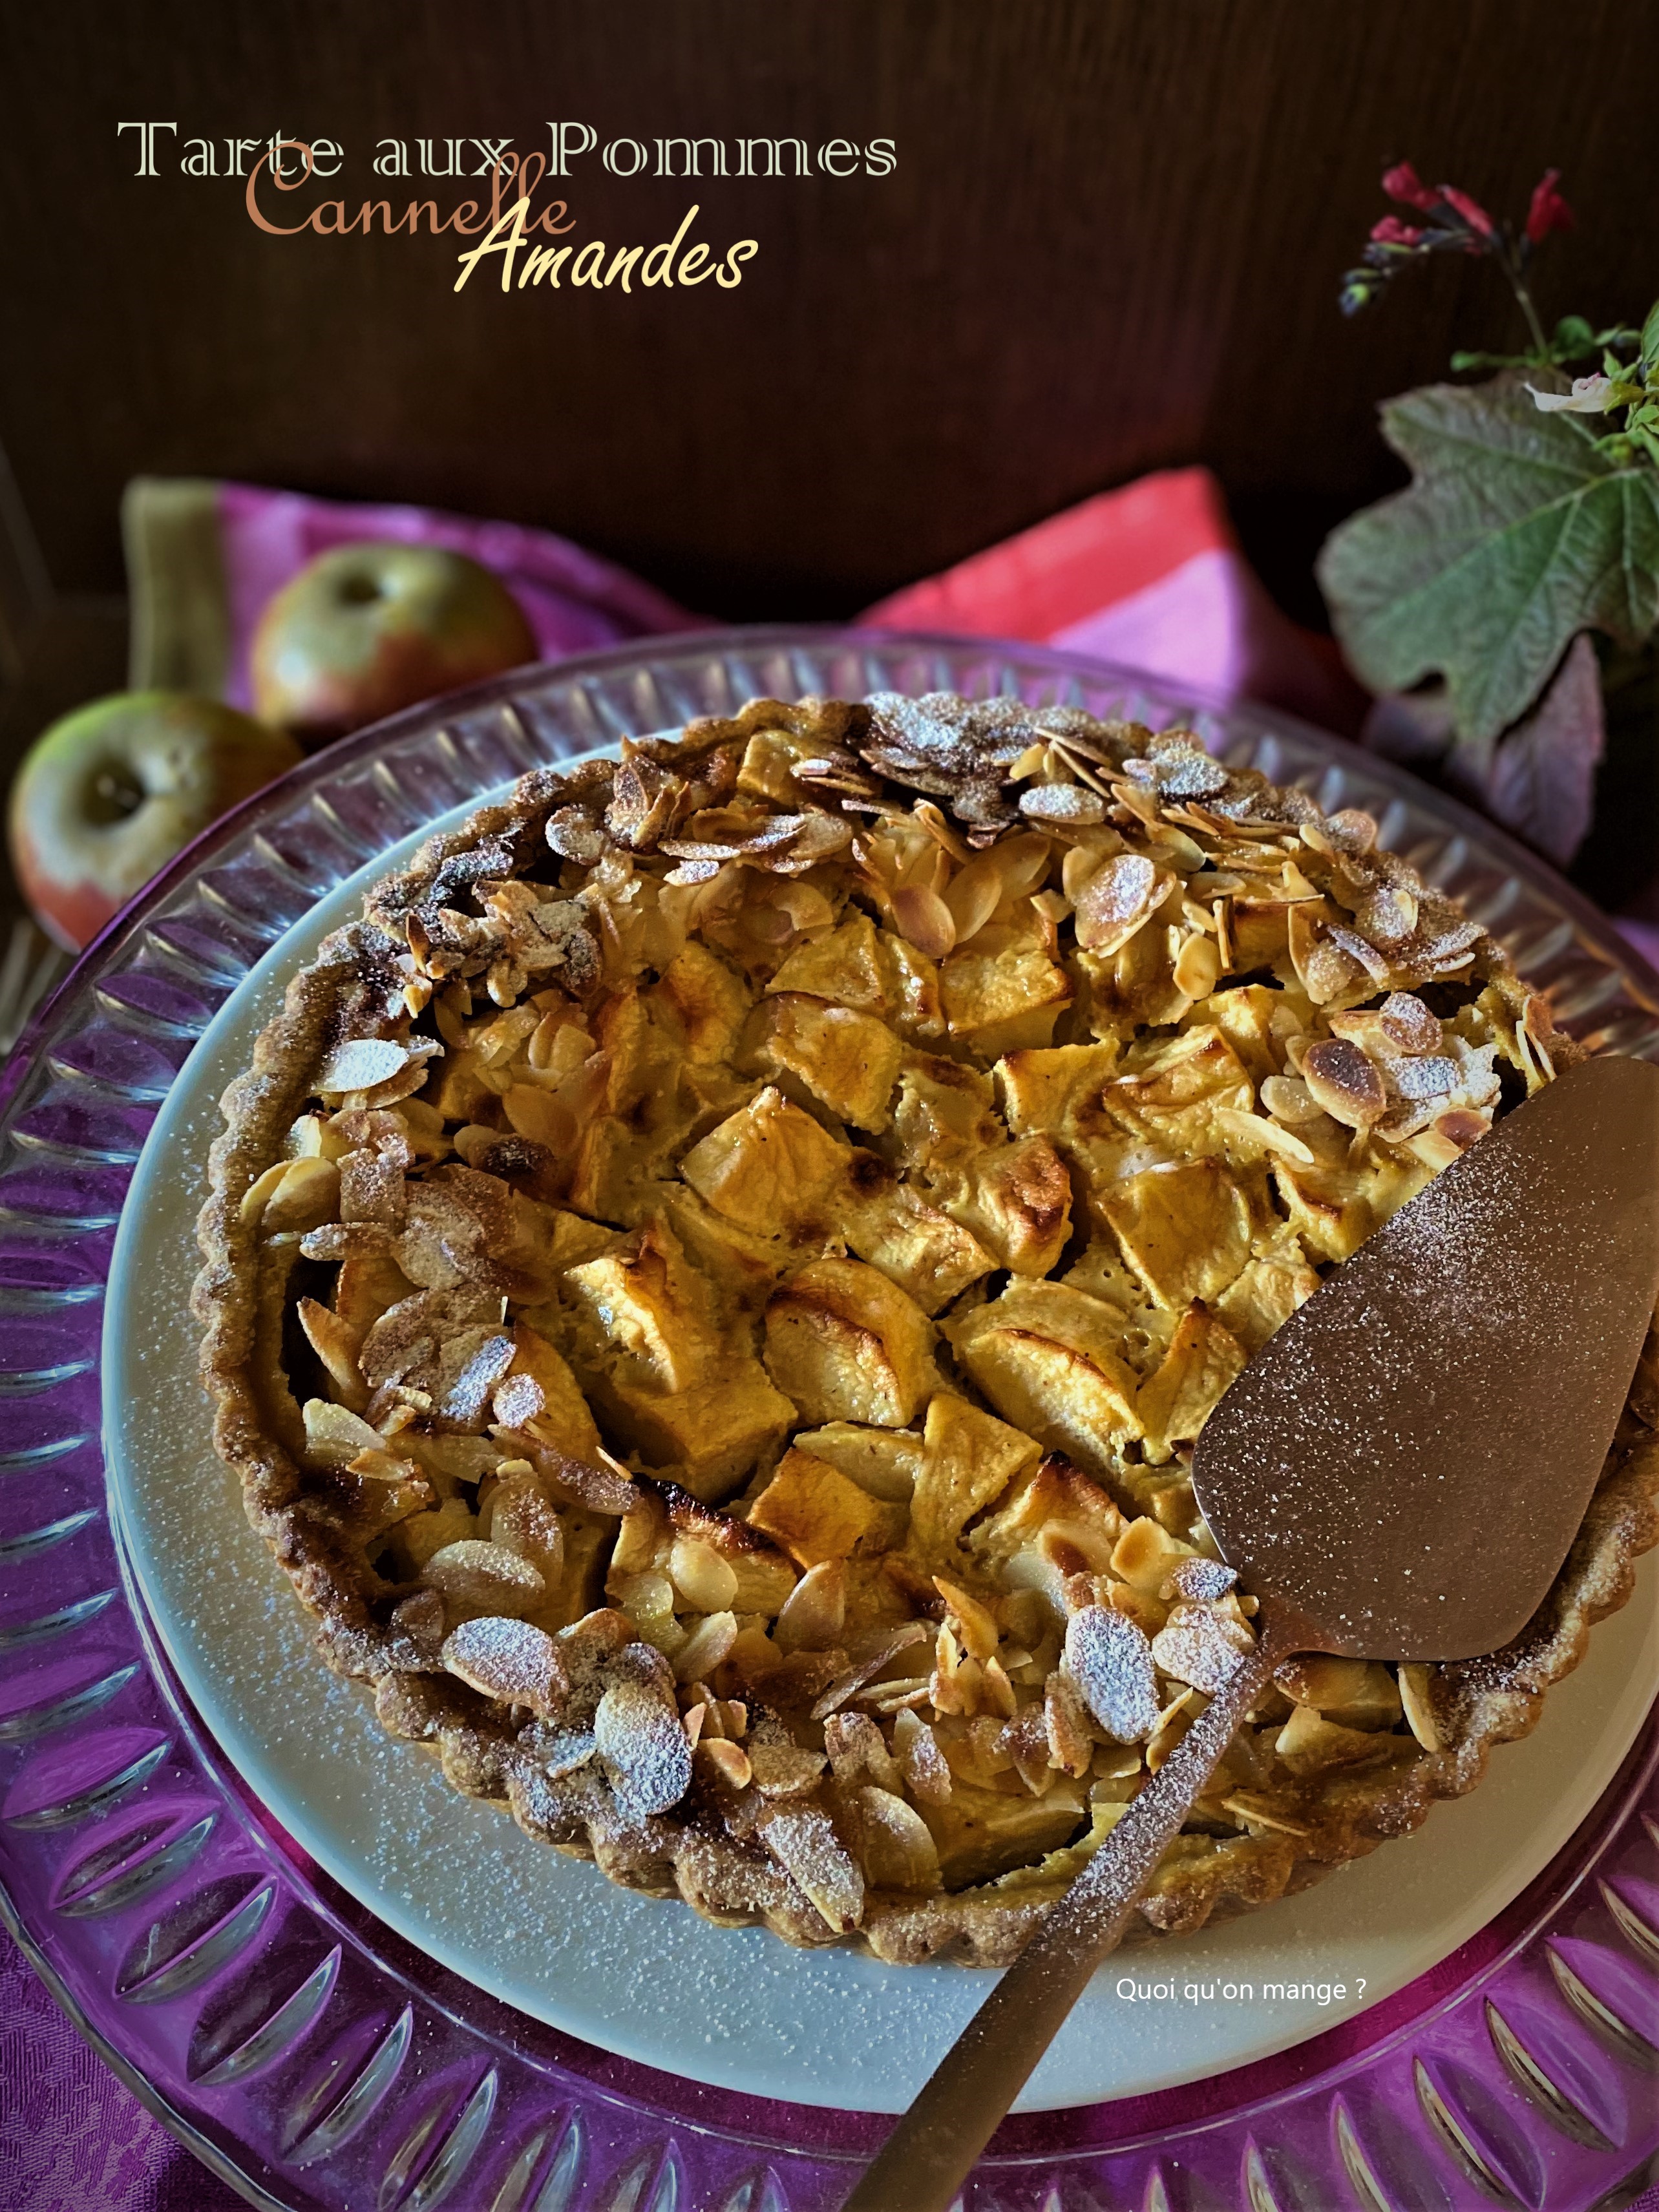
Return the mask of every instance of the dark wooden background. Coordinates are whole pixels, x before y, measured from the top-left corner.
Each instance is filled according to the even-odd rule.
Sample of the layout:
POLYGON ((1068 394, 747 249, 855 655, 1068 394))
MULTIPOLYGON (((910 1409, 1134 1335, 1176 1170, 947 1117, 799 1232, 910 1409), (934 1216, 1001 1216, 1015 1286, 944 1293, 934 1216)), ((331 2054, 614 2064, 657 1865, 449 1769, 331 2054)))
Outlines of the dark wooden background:
MULTIPOLYGON (((0 437, 15 484, 0 483, 0 670, 11 682, 0 748, 14 747, 44 709, 119 681, 120 487, 137 471, 226 474, 332 494, 410 498, 549 526, 613 556, 717 618, 835 617, 1075 500, 1158 465, 1202 459, 1220 473, 1250 552, 1285 605, 1316 619, 1310 557, 1332 520, 1395 481, 1374 428, 1377 398, 1442 372, 1453 345, 1510 345, 1519 334, 1502 282, 1484 264, 1438 262, 1352 324, 1337 315, 1337 282, 1380 211, 1379 166, 1396 155, 1513 211, 1547 164, 1560 164, 1582 229, 1552 246, 1540 284, 1545 312, 1638 316, 1659 286, 1659 201, 1652 145, 1659 9, 1606 0, 351 0, 227 1, 53 0, 0 15, 0 437), (376 138, 478 132, 538 147, 562 117, 641 138, 680 132, 896 140, 899 164, 886 179, 702 179, 700 236, 762 241, 739 290, 526 293, 507 297, 480 278, 455 297, 453 239, 269 238, 250 227, 236 185, 180 178, 172 150, 189 135, 329 135, 347 147, 346 198, 413 191, 369 173, 376 138), (155 180, 136 179, 137 143, 117 122, 177 118, 155 180)), ((609 178, 591 155, 568 191, 582 238, 647 244, 667 234, 694 193, 684 183, 609 178)))

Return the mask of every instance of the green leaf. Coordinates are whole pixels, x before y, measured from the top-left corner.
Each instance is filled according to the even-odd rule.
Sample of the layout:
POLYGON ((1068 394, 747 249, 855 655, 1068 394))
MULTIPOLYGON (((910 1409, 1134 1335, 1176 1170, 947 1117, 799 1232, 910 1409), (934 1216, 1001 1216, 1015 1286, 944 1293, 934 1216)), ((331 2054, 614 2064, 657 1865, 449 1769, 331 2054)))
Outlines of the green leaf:
POLYGON ((1377 693, 1404 690, 1433 672, 1443 673, 1457 730, 1465 744, 1487 744, 1528 709, 1577 631, 1594 627, 1634 647, 1659 622, 1659 472, 1641 460, 1597 453, 1593 432, 1571 415, 1540 412, 1519 376, 1502 375, 1482 387, 1431 386, 1383 405, 1386 440, 1413 469, 1410 488, 1352 518, 1327 539, 1317 569, 1337 634, 1357 674, 1377 693))
POLYGON ((1500 355, 1480 351, 1459 351, 1453 353, 1449 366, 1455 374, 1486 368, 1523 368, 1534 365, 1533 356, 1525 354, 1500 355))
POLYGON ((1562 361, 1571 361, 1588 354, 1605 341, 1592 331, 1590 325, 1581 316, 1569 314, 1557 322, 1550 349, 1553 358, 1562 361))
POLYGON ((1640 337, 1640 358, 1650 372, 1659 366, 1659 301, 1656 301, 1650 311, 1643 327, 1640 337))

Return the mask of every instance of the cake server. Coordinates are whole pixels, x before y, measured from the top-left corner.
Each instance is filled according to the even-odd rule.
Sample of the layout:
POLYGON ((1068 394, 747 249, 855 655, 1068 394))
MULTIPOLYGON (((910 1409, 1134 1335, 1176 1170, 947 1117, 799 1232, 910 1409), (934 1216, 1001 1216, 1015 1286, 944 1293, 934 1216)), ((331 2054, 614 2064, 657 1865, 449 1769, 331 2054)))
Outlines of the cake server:
POLYGON ((1222 1398, 1202 1431, 1192 1472, 1200 1508, 1241 1589, 1258 1601, 1255 1641, 1000 1980, 846 2202, 843 2212, 945 2212, 1128 1917, 1236 1730, 1285 1660, 1301 1651, 1404 1662, 1456 1661, 1498 1650, 1521 1632, 1546 1598, 1578 1531, 1607 1455, 1659 1291, 1659 1066, 1611 1055, 1582 1061, 1510 1115, 1378 1229, 1273 1336, 1222 1398))

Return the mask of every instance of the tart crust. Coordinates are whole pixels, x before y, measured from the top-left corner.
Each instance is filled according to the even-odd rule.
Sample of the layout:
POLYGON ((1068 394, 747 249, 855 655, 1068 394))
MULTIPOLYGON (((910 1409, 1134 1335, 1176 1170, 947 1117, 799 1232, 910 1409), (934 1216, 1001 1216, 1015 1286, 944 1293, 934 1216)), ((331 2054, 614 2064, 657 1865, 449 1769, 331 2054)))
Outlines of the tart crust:
MULTIPOLYGON (((300 974, 224 1103, 195 1295, 217 1447, 337 1672, 373 1684, 383 1726, 437 1751, 449 1781, 618 1881, 807 1946, 857 1939, 885 1960, 1007 1964, 1251 1627, 1183 1485, 1193 1436, 1245 1358, 1375 1224, 1578 1052, 1487 935, 1375 842, 1373 824, 1210 759, 1196 738, 997 702, 764 700, 605 762, 536 773, 382 884, 300 974), (1129 1656, 1108 1680, 1086 1656, 1100 1635, 1129 1656)), ((1561 1576, 1527 1630, 1490 1657, 1425 1668, 1318 1662, 1264 1701, 1141 1901, 1126 1939, 1191 1929, 1299 1889, 1476 1785, 1493 1746, 1526 1735, 1659 1534, 1659 1352, 1651 1336, 1606 1469, 1561 1576)))

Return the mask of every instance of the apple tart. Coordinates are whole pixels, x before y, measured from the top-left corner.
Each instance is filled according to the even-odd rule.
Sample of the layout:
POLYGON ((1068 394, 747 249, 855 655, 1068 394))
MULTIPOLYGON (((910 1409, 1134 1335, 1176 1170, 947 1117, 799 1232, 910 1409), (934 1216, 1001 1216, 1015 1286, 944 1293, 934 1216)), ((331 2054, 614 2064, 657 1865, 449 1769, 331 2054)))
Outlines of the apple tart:
MULTIPOLYGON (((218 1446, 337 1670, 371 1684, 383 1726, 436 1752, 451 1782, 622 1882, 808 1946, 857 1937, 884 1960, 1006 1963, 1253 1642, 1252 1612, 1195 1509, 1189 1462, 1206 1416, 1265 1340, 1382 1221, 1579 1051, 1482 928, 1376 843, 1374 823, 1212 758, 1198 738, 1013 702, 763 700, 604 761, 535 774, 385 882, 301 975, 224 1103, 196 1297, 218 1446)), ((1659 1360, 1652 1338, 1604 1477, 1550 1599, 1507 1650, 1449 1666, 1297 1660, 1251 1711, 1142 1901, 1133 1934, 1182 1929, 1297 1889, 1477 1783, 1492 1744, 1524 1734, 1659 1530, 1659 1360)))

